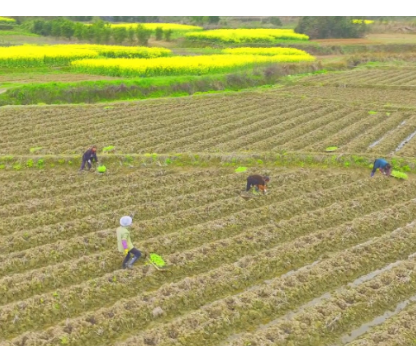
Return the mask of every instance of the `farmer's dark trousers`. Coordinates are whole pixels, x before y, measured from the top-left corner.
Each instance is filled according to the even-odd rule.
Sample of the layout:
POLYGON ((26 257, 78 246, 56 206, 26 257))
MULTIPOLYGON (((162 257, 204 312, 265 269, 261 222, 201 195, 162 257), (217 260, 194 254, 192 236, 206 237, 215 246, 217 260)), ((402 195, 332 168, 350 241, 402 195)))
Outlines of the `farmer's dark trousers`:
POLYGON ((122 265, 123 268, 126 268, 128 262, 132 259, 134 261, 130 264, 132 265, 141 257, 141 253, 138 249, 134 248, 132 248, 128 253, 125 258, 122 265))
POLYGON ((88 170, 90 170, 92 166, 93 165, 89 162, 87 161, 89 160, 85 161, 83 159, 82 164, 80 170, 84 170, 86 162, 88 165, 88 170))

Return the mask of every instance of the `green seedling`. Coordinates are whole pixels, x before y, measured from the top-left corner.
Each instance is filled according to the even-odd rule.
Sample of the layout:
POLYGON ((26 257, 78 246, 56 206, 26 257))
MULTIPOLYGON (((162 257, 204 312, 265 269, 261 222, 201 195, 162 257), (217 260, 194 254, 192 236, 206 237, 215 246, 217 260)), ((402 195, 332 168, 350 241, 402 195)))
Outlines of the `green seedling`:
POLYGON ((102 153, 107 153, 114 150, 115 148, 115 146, 106 146, 108 147, 104 147, 102 151, 104 152, 102 153))
POLYGON ((332 147, 328 147, 324 150, 327 152, 332 152, 337 150, 339 148, 335 146, 330 146, 332 147))
POLYGON ((377 112, 376 111, 372 111, 372 110, 367 113, 371 115, 377 114, 377 112))
POLYGON ((43 159, 39 159, 37 162, 37 167, 39 168, 43 168, 44 166, 44 160, 43 159))
POLYGON ((150 253, 149 255, 149 259, 147 264, 151 264, 152 265, 158 270, 162 270, 166 265, 166 263, 160 255, 154 253, 150 253))
POLYGON ((43 147, 32 147, 34 148, 30 148, 30 153, 34 153, 38 151, 43 149, 43 147))
POLYGON ((26 163, 26 166, 29 168, 33 167, 34 163, 33 159, 29 159, 26 163))
POLYGON ((399 179, 407 180, 408 178, 407 174, 405 173, 394 170, 393 170, 391 174, 391 176, 396 178, 399 179))
POLYGON ((245 172, 247 171, 247 167, 238 167, 235 171, 236 173, 240 173, 245 172))
POLYGON ((133 162, 133 160, 134 160, 132 156, 128 155, 127 154, 124 158, 125 162, 129 164, 133 162))

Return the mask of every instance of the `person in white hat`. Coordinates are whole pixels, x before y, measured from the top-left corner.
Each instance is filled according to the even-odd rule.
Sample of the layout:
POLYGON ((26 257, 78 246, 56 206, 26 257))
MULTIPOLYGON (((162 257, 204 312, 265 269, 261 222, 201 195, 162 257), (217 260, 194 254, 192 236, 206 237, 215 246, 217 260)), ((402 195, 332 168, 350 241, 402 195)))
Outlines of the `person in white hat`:
POLYGON ((125 257, 122 266, 123 270, 127 268, 132 269, 133 264, 141 257, 141 253, 138 249, 134 248, 134 246, 131 241, 130 232, 128 229, 132 224, 132 217, 128 216, 123 216, 120 220, 120 227, 118 227, 116 231, 117 235, 118 249, 120 252, 124 253, 125 257))

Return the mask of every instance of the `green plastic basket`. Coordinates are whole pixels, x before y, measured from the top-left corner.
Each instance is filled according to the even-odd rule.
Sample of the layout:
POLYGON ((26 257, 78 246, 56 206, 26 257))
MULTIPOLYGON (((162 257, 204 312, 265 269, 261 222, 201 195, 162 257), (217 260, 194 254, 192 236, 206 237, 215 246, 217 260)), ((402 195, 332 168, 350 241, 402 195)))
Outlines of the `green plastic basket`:
POLYGON ((105 173, 106 171, 106 167, 103 165, 97 167, 97 171, 100 173, 105 173))

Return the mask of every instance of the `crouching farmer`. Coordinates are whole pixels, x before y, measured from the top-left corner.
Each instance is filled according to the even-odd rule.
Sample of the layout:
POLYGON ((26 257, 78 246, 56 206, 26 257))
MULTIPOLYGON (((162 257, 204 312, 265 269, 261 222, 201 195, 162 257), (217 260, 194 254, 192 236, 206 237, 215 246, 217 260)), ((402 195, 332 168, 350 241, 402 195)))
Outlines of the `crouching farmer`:
POLYGON ((120 220, 120 224, 121 226, 117 228, 116 232, 117 234, 118 250, 123 253, 125 257, 122 266, 123 270, 127 268, 132 269, 133 264, 141 257, 141 252, 133 246, 130 235, 130 231, 128 229, 132 224, 132 218, 129 216, 123 216, 120 220))
POLYGON ((246 191, 248 192, 253 185, 255 187, 257 192, 260 190, 265 194, 267 193, 267 184, 270 180, 269 176, 252 175, 247 178, 247 182, 246 191))
POLYGON ((374 161, 373 168, 371 173, 371 177, 373 177, 377 169, 379 169, 382 174, 386 176, 390 176, 392 171, 392 167, 386 160, 382 159, 377 159, 374 161))
POLYGON ((82 160, 82 164, 80 170, 81 171, 83 171, 87 162, 88 165, 88 170, 90 170, 92 166, 92 161, 98 162, 97 156, 96 154, 97 148, 95 145, 93 146, 83 154, 82 160))

